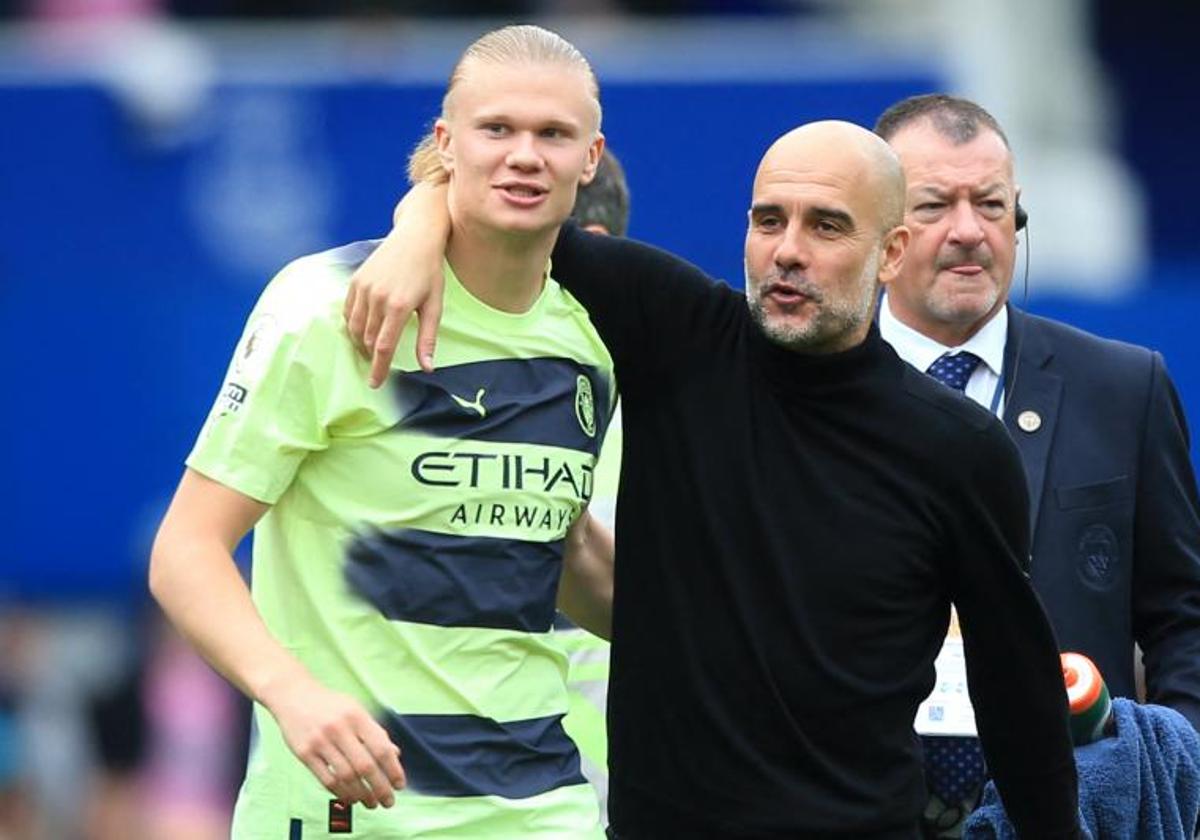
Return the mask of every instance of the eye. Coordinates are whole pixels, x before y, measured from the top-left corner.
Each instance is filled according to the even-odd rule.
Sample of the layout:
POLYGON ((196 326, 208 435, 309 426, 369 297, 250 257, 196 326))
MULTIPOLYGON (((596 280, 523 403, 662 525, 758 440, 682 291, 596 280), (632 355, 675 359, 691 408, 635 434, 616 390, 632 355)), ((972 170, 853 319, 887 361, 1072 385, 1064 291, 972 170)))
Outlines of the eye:
POLYGON ((841 227, 836 223, 827 219, 819 219, 814 223, 814 227, 817 232, 825 236, 833 236, 841 233, 841 227))
POLYGON ((480 128, 486 135, 498 137, 503 136, 508 132, 508 127, 504 123, 496 122, 488 122, 482 124, 480 128))
POLYGON ((763 215, 755 218, 755 227, 759 230, 765 232, 773 232, 783 227, 783 221, 779 216, 773 215, 763 215))
POLYGON ((933 224, 940 220, 946 213, 947 205, 944 201, 931 200, 921 202, 913 206, 907 214, 911 220, 921 224, 933 224))
POLYGON ((1003 216, 1007 212, 1008 208, 1007 202, 1001 199, 988 199, 980 203, 982 213, 986 218, 993 219, 997 219, 1003 216))
POLYGON ((562 139, 567 137, 567 133, 562 127, 547 127, 542 129, 539 133, 540 136, 546 139, 562 139))

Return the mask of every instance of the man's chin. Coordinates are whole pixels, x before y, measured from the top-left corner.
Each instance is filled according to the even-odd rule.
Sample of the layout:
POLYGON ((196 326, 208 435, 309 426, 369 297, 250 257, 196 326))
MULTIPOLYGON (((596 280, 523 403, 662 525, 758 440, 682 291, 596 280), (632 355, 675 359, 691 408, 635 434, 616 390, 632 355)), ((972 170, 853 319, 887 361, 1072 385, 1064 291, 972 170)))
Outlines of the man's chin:
POLYGON ((984 294, 972 295, 961 294, 941 296, 938 300, 932 301, 931 309, 941 321, 947 323, 965 325, 973 324, 988 315, 996 306, 998 296, 993 289, 984 294))
POLYGON ((813 330, 811 321, 798 322, 792 319, 766 317, 759 322, 759 327, 768 340, 775 344, 791 349, 803 349, 813 340, 813 330))

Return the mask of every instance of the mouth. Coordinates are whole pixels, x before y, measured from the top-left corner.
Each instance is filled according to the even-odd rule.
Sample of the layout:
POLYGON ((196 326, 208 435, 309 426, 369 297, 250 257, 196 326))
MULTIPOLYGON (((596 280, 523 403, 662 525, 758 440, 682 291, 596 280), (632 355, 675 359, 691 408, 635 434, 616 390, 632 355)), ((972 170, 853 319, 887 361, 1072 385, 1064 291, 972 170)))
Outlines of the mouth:
POLYGON ((807 302, 817 300, 811 295, 806 293, 799 288, 788 284, 775 282, 768 285, 763 291, 762 296, 773 301, 780 306, 789 307, 795 307, 807 302))
POLYGON ((505 182, 495 186, 507 202, 522 207, 531 207, 540 204, 545 198, 549 190, 539 184, 522 182, 505 182))
POLYGON ((963 264, 948 265, 943 267, 944 270, 956 275, 964 277, 974 277, 984 273, 985 269, 981 264, 975 263, 961 263, 963 264))

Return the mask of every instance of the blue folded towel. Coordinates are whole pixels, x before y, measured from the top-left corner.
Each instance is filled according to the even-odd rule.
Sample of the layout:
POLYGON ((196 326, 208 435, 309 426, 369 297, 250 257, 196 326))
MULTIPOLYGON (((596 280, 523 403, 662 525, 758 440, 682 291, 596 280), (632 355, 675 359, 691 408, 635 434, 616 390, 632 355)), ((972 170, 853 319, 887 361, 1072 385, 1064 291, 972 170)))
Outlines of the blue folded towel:
MULTIPOLYGON (((1179 712, 1157 705, 1140 705, 1121 697, 1112 702, 1117 735, 1075 749, 1079 781, 1080 820, 1086 838, 1164 838, 1168 840, 1193 840, 1200 814, 1200 737, 1179 712)), ((1017 836, 1006 816, 993 783, 988 782, 979 808, 970 816, 964 828, 964 840, 1008 840, 1017 836)))

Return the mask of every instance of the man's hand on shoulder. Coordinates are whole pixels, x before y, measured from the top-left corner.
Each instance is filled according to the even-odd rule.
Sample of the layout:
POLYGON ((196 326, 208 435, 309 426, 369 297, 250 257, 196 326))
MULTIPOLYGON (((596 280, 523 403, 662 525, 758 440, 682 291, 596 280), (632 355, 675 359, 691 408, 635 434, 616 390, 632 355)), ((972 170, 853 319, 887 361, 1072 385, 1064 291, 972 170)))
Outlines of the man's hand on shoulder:
POLYGON ((449 220, 445 186, 422 183, 412 188, 396 208, 393 228, 372 254, 353 274, 343 310, 349 336, 363 356, 371 361, 369 384, 376 389, 385 381, 401 335, 411 316, 416 314, 419 324, 416 346, 416 362, 427 372, 432 372, 437 329, 441 319, 443 290, 442 260, 449 234, 449 220))

